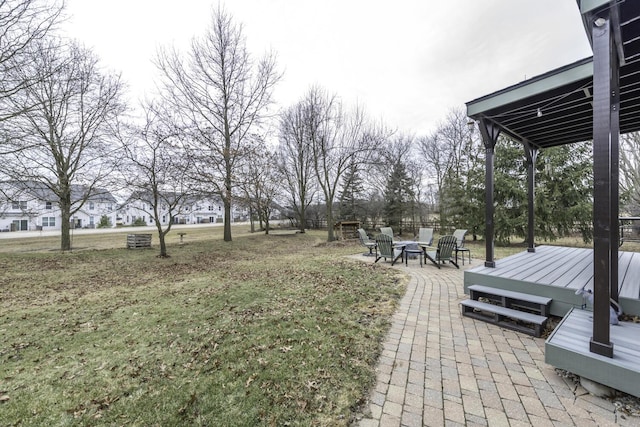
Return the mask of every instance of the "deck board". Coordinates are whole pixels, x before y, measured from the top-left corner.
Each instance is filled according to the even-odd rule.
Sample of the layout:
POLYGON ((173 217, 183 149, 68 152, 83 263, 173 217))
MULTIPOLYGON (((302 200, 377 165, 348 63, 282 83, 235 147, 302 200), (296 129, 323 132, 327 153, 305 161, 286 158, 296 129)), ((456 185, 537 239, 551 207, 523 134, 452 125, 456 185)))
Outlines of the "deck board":
POLYGON ((630 298, 640 298, 640 254, 632 252, 629 263, 623 275, 621 271, 618 271, 622 281, 619 288, 619 296, 630 298))
MULTIPOLYGON (((632 323, 622 322, 618 325, 612 325, 610 331, 610 339, 614 344, 617 353, 618 351, 635 354, 640 357, 640 325, 634 327, 632 323)), ((575 340, 581 340, 585 337, 591 337, 593 333, 593 315, 591 311, 586 310, 580 315, 583 321, 577 322, 567 322, 558 334, 568 341, 575 340)))
POLYGON ((564 268, 559 270, 558 273, 560 273, 555 280, 555 286, 576 290, 585 287, 593 277, 593 252, 588 249, 580 249, 574 256, 576 261, 573 268, 568 269, 564 268))
POLYGON ((567 251, 559 251, 553 255, 555 258, 552 262, 546 265, 542 266, 535 272, 526 277, 522 277, 525 280, 537 282, 552 283, 555 281, 548 278, 559 271, 567 270, 566 268, 576 264, 578 261, 575 255, 580 255, 581 251, 576 251, 577 248, 567 248, 567 251))
POLYGON ((591 271, 592 261, 591 257, 586 252, 579 250, 581 251, 574 251, 571 264, 570 265, 566 265, 551 272, 546 276, 541 279, 550 284, 555 283, 556 286, 563 287, 570 287, 570 284, 577 280, 577 277, 581 275, 585 271, 591 271))
POLYGON ((592 314, 588 311, 573 309, 561 322, 547 340, 545 344, 545 362, 616 389, 640 397, 640 371, 638 364, 640 357, 640 344, 637 339, 640 335, 640 324, 624 322, 619 325, 612 326, 610 330, 610 339, 614 347, 614 356, 610 358, 592 353, 589 349, 589 345, 592 334, 592 314))
POLYGON ((544 251, 537 253, 535 257, 529 257, 527 261, 522 263, 518 267, 512 268, 510 272, 504 275, 503 277, 508 277, 515 280, 529 280, 526 278, 534 273, 547 272, 553 268, 555 262, 562 258, 563 254, 571 248, 560 248, 556 251, 544 251))

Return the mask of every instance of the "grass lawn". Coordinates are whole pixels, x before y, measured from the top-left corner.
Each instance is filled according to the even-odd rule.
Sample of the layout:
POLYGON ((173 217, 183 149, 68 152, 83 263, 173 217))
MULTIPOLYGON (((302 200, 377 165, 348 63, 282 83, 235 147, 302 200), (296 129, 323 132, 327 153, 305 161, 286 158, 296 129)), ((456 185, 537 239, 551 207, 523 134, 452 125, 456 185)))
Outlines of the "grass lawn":
POLYGON ((404 289, 404 276, 395 270, 358 262, 341 256, 366 250, 353 243, 325 244, 326 232, 311 232, 304 235, 269 235, 244 233, 241 228, 234 229, 234 242, 222 242, 222 228, 189 229, 182 246, 175 231, 168 236, 170 259, 157 258, 158 250, 126 250, 124 234, 75 236, 73 252, 58 253, 58 238, 7 239, 0 242, 0 424, 26 426, 83 425, 207 425, 211 426, 298 425, 348 425, 354 412, 365 399, 375 379, 374 368, 390 318, 404 289))

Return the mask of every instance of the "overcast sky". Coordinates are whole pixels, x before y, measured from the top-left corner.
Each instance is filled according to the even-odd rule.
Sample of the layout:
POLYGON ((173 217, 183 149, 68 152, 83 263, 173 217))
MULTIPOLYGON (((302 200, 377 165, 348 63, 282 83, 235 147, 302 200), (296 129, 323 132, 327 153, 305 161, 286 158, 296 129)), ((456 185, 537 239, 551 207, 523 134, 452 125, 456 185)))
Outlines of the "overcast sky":
MULTIPOLYGON (((421 135, 432 132, 452 108, 462 108, 466 102, 550 70, 592 55, 575 0, 324 0, 228 0, 221 2, 235 21, 243 25, 248 47, 254 57, 260 57, 267 49, 275 52, 284 77, 274 94, 278 106, 285 107, 299 100, 312 85, 316 84, 341 97, 346 104, 361 103, 373 118, 382 120, 389 126, 408 134, 421 135)), ((129 85, 134 99, 151 90, 156 71, 151 62, 158 46, 172 44, 185 48, 192 37, 202 34, 211 21, 211 15, 218 2, 207 0, 67 0, 69 19, 64 26, 66 33, 94 49, 105 67, 120 72, 129 85)))

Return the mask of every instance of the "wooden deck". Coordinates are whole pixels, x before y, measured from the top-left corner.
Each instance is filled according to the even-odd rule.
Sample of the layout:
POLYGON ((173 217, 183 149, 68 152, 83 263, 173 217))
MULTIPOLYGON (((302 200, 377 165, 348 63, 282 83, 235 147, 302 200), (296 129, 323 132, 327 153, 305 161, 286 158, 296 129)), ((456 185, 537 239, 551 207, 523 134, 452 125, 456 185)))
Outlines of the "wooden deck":
MULTIPOLYGON (((464 272, 464 289, 467 294, 469 285, 478 284, 553 298, 551 314, 563 317, 572 307, 580 307, 583 303, 583 298, 574 293, 579 289, 593 289, 593 249, 552 246, 538 246, 535 253, 523 252, 496 261, 496 268, 478 266, 464 272)), ((625 313, 636 315, 640 315, 640 253, 620 251, 619 256, 619 291, 620 303, 625 313)))
MULTIPOLYGON (((610 327, 610 339, 614 346, 613 359, 589 352, 590 341, 593 334, 592 306, 588 305, 587 309, 582 309, 583 298, 575 293, 578 289, 593 289, 593 250, 589 249, 551 246, 539 246, 534 253, 524 252, 496 261, 496 268, 480 266, 466 270, 464 274, 464 290, 469 294, 469 285, 478 284, 551 298, 550 314, 564 317, 545 343, 545 361, 551 365, 627 393, 640 397, 640 324, 625 322, 610 327)), ((625 314, 640 315, 640 253, 630 252, 619 252, 619 302, 625 314)))
POLYGON ((610 358, 589 352, 589 345, 592 334, 592 313, 585 310, 573 309, 564 318, 545 343, 545 362, 578 375, 599 383, 635 396, 640 396, 640 324, 625 322, 610 327, 610 339, 614 347, 614 357, 610 358))

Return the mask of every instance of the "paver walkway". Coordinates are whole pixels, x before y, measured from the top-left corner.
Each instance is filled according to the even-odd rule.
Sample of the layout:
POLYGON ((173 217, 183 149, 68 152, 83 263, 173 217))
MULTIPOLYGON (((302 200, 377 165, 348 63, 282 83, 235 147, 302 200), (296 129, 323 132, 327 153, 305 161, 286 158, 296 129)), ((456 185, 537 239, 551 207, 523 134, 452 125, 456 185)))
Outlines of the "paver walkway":
MULTIPOLYGON (((613 425, 640 426, 640 418, 624 416, 611 401, 590 395, 583 388, 560 376, 553 367, 544 363, 544 340, 461 316, 459 302, 465 297, 463 289, 463 270, 448 266, 438 269, 431 264, 420 268, 417 260, 409 260, 409 266, 400 265, 393 266, 410 274, 411 278, 384 343, 377 370, 377 381, 364 416, 359 422, 360 427, 379 426, 603 426, 613 425)), ((366 262, 373 262, 372 258, 359 256, 366 262)))

